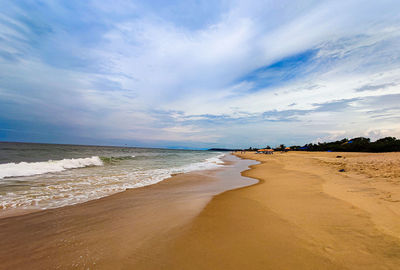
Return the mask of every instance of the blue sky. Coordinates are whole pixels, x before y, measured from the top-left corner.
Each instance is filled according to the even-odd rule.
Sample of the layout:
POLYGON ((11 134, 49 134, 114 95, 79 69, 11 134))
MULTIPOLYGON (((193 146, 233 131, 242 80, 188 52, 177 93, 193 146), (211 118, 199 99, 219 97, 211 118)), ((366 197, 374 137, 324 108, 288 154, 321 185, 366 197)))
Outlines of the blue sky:
POLYGON ((220 147, 240 147, 303 143, 340 139, 344 137, 367 136, 375 139, 386 136, 400 136, 400 4, 397 0, 369 1, 354 0, 342 1, 238 1, 0 1, 0 141, 17 141, 195 148, 220 147))

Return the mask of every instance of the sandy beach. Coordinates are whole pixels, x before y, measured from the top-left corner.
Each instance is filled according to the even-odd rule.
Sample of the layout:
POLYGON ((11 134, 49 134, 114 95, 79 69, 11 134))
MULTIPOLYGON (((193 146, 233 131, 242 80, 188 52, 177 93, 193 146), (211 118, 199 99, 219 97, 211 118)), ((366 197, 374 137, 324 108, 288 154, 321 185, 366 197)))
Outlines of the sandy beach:
POLYGON ((400 154, 318 153, 307 153, 301 152, 270 155, 243 154, 238 156, 258 160, 263 162, 242 173, 246 176, 259 179, 259 183, 249 187, 226 192, 215 197, 192 223, 183 230, 176 239, 167 243, 163 251, 158 254, 156 261, 143 260, 137 265, 138 269, 317 269, 398 269, 400 262, 399 206, 396 198, 400 195, 399 186, 398 169, 400 154), (338 172, 344 165, 347 171, 338 172))
POLYGON ((90 1, 40 1, 0 1, 0 270, 83 269, 132 270, 400 270, 400 1, 321 0, 147 1, 142 0, 90 1))
POLYGON ((224 160, 226 165, 223 169, 207 170, 175 175, 171 178, 154 185, 129 190, 96 200, 80 204, 19 215, 23 211, 5 212, 0 218, 0 269, 119 269, 130 268, 138 261, 145 260, 157 261, 156 252, 164 243, 176 237, 174 231, 180 232, 182 228, 188 224, 198 215, 213 196, 227 190, 256 183, 256 180, 240 176, 240 172, 257 162, 244 160, 228 155, 224 160), (146 247, 152 239, 161 239, 161 242, 149 248, 146 247))
POLYGON ((258 165, 252 165, 250 170, 245 170, 250 163, 234 163, 227 169, 178 175, 153 186, 131 190, 101 199, 78 205, 0 219, 0 251, 1 269, 338 269, 397 269, 400 264, 400 187, 399 171, 400 153, 376 154, 352 153, 290 152, 265 155, 252 153, 238 154, 241 158, 260 161, 258 165), (246 185, 251 185, 217 194, 225 190, 246 185), (246 178, 236 178, 241 172, 246 178), (236 181, 233 186, 229 181, 236 181))

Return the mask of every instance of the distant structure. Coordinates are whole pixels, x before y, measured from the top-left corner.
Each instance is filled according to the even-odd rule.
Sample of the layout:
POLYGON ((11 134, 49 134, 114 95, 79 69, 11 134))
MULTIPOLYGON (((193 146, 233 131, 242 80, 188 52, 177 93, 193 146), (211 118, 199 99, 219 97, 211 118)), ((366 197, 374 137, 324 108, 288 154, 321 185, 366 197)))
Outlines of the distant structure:
POLYGON ((273 154, 274 150, 272 149, 259 149, 257 152, 257 153, 262 154, 273 154))
POLYGON ((257 154, 261 154, 265 153, 267 149, 259 149, 258 151, 257 149, 257 154))

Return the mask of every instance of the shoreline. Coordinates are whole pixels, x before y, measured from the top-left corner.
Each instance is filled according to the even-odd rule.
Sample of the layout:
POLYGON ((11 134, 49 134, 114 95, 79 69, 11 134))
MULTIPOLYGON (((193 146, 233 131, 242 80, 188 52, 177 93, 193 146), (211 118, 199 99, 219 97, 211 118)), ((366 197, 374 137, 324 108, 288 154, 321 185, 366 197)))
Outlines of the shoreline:
POLYGON ((255 161, 243 161, 233 156, 229 156, 225 160, 229 165, 217 169, 179 174, 153 185, 135 189, 131 189, 105 197, 79 204, 40 211, 32 213, 0 219, 0 258, 2 262, 0 269, 24 269, 28 264, 30 269, 57 268, 114 268, 122 262, 128 263, 132 260, 128 256, 142 256, 142 246, 155 237, 166 236, 176 228, 182 228, 200 213, 213 196, 226 190, 246 185, 252 184, 256 181, 240 176, 240 172, 255 161))
POLYGON ((340 153, 289 153, 271 155, 237 154, 246 165, 241 167, 236 165, 223 169, 178 175, 157 184, 116 194, 83 204, 0 220, 0 258, 4 262, 0 269, 23 268, 28 264, 30 269, 52 268, 105 269, 308 269, 396 269, 400 263, 400 236, 397 232, 400 215, 397 199, 400 195, 397 165, 400 160, 400 153, 384 154, 340 153), (243 186, 210 194, 217 187, 221 188, 242 174, 243 186), (343 166, 347 169, 344 173, 337 171, 343 166), (390 197, 385 193, 389 188, 392 193, 390 197), (337 154, 346 157, 339 160, 337 154))
MULTIPOLYGON (((107 197, 112 196, 119 193, 124 192, 135 189, 153 185, 157 184, 164 181, 168 181, 171 178, 178 175, 190 173, 194 172, 194 173, 202 171, 210 171, 215 170, 222 169, 232 163, 232 160, 224 154, 222 160, 224 163, 222 167, 194 170, 187 172, 181 172, 169 174, 171 175, 159 181, 141 186, 131 188, 127 188, 124 190, 113 192, 99 197, 81 201, 70 204, 66 204, 58 206, 45 208, 33 207, 27 206, 29 207, 17 207, 3 208, 0 204, 0 219, 17 216, 23 215, 55 209, 73 206, 86 203, 91 201, 95 201, 107 197)), ((81 169, 86 169, 86 166, 81 168, 72 168, 72 170, 81 169)), ((40 175, 45 175, 49 173, 44 173, 40 175)))
MULTIPOLYGON (((344 184, 336 181, 343 177, 354 186, 364 184, 350 174, 341 176, 334 164, 320 165, 321 157, 335 161, 337 153, 289 153, 270 155, 256 155, 252 152, 237 156, 247 159, 252 159, 262 162, 242 172, 242 175, 261 180, 258 184, 228 191, 213 197, 201 213, 187 226, 176 233, 177 237, 165 243, 160 238, 149 242, 146 248, 150 249, 159 243, 165 244, 157 254, 155 263, 151 260, 140 260, 134 264, 135 269, 155 269, 162 265, 164 269, 323 269, 397 269, 400 264, 400 238, 374 223, 373 213, 362 208, 363 204, 356 206, 356 201, 337 197, 325 190, 330 190, 326 183, 336 186, 344 184)), ((357 162, 361 162, 358 158, 359 153, 343 153, 350 161, 354 158, 357 162)), ((397 213, 385 213, 389 215, 386 221, 399 218, 397 213)), ((370 194, 362 187, 357 196, 363 197, 370 194)), ((373 197, 365 197, 370 205, 377 205, 373 197)), ((379 159, 383 156, 366 154, 366 156, 379 159)), ((341 190, 342 197, 349 192, 341 190)), ((400 153, 394 153, 396 161, 400 153)))

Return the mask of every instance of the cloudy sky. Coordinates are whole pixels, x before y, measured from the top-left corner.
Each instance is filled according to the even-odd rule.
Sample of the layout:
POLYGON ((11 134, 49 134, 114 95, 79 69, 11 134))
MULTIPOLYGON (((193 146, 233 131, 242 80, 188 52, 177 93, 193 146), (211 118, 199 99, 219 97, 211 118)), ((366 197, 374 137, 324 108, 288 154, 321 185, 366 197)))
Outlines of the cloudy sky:
POLYGON ((80 1, 12 1, 0 0, 0 141, 19 141, 169 147, 240 147, 273 145, 284 143, 289 145, 359 136, 366 136, 375 139, 386 136, 400 137, 400 2, 396 0, 364 1, 359 0, 333 1, 310 0, 216 1, 187 0, 183 1, 80 1))

